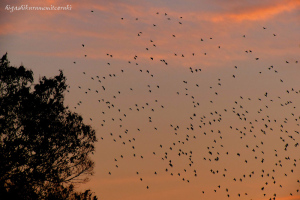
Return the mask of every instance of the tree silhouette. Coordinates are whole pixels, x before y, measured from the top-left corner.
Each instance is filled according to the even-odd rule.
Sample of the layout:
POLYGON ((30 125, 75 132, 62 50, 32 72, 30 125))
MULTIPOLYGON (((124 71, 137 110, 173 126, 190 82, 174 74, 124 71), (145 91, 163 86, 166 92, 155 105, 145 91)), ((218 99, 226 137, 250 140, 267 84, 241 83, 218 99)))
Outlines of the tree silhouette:
MULTIPOLYGON (((64 104, 64 91, 67 89, 66 80, 61 70, 59 75, 49 79, 45 77, 39 80, 38 84, 33 85, 33 72, 21 66, 17 68, 10 66, 6 53, 0 61, 0 195, 1 199, 67 199, 71 198, 76 199, 75 196, 81 195, 74 192, 73 187, 74 183, 84 182, 88 176, 92 174, 94 163, 89 157, 90 153, 93 153, 96 140, 95 132, 90 126, 83 124, 83 118, 79 115, 70 111, 64 104)), ((92 193, 87 192, 86 199, 92 193)))

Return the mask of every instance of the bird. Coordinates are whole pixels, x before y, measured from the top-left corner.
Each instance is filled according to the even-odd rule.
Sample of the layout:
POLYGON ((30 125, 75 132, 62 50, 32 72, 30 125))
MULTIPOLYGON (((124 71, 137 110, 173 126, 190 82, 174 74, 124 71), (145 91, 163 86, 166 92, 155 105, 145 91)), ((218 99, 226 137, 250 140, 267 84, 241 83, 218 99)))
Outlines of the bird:
MULTIPOLYGON (((67 89, 66 97, 74 98, 70 103, 69 108, 84 114, 89 124, 95 126, 100 139, 99 152, 105 152, 105 156, 113 158, 103 165, 109 170, 109 178, 116 178, 128 168, 128 176, 138 174, 135 178, 144 190, 151 186, 151 190, 160 186, 153 184, 152 175, 157 180, 165 176, 172 176, 172 184, 201 183, 201 190, 192 191, 194 196, 204 195, 199 199, 205 199, 207 194, 217 199, 240 197, 249 199, 269 197, 278 190, 295 195, 296 190, 289 189, 281 179, 292 180, 294 184, 299 184, 295 175, 299 160, 291 152, 297 151, 299 145, 297 128, 300 120, 297 99, 299 91, 292 80, 293 76, 286 75, 298 65, 292 53, 275 61, 263 56, 266 50, 260 46, 263 42, 272 42, 275 46, 280 44, 281 37, 267 32, 274 31, 271 27, 254 42, 253 34, 246 32, 235 35, 228 42, 235 42, 243 38, 243 46, 232 52, 227 43, 217 43, 222 40, 216 32, 200 31, 200 35, 193 36, 192 32, 183 32, 192 26, 183 18, 172 12, 158 11, 147 16, 147 23, 152 28, 148 29, 136 25, 146 20, 133 15, 131 19, 122 17, 123 23, 133 28, 132 35, 125 33, 128 42, 134 46, 123 51, 125 44, 118 43, 118 51, 112 52, 113 48, 103 45, 103 53, 94 71, 88 64, 93 58, 85 56, 85 63, 77 61, 76 68, 85 67, 84 72, 75 70, 71 83, 76 85, 67 89), (205 182, 201 174, 220 182, 205 182), (250 183, 250 178, 257 187, 249 188, 244 186, 250 183), (243 189, 236 188, 229 182, 238 182, 243 189), (291 69, 287 70, 279 64, 288 64, 291 69), (243 56, 237 59, 233 56, 239 53, 243 56), (257 65, 250 67, 252 61, 257 65), (213 68, 218 64, 221 68, 213 68), (210 51, 222 48, 222 50, 210 51), (144 153, 149 151, 151 155, 144 153)), ((258 33, 263 30, 259 27, 251 31, 258 33)), ((120 17, 117 17, 113 23, 119 24, 120 17)), ((115 188, 115 192, 122 194, 119 189, 115 188)), ((102 171, 107 177, 107 170, 102 171)), ((273 55, 271 50, 268 55, 273 55)), ((82 44, 86 48, 90 48, 82 44)))

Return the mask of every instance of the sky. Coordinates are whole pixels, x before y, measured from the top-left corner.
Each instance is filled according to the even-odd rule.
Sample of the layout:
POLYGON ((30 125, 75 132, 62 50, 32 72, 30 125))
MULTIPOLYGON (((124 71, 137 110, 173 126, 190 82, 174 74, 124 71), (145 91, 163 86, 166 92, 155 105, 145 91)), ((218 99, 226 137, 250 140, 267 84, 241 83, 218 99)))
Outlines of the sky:
POLYGON ((23 65, 34 72, 36 83, 42 76, 53 77, 62 69, 69 85, 65 95, 65 104, 73 111, 83 116, 85 123, 91 125, 96 131, 98 140, 95 153, 92 158, 95 162, 94 174, 86 184, 76 186, 78 190, 91 189, 100 199, 107 200, 121 199, 125 200, 156 199, 160 200, 203 199, 245 199, 266 200, 275 197, 279 200, 300 200, 299 137, 300 103, 299 99, 300 51, 300 0, 209 0, 112 0, 62 1, 5 0, 0 2, 0 55, 8 53, 8 58, 14 66, 23 65), (70 10, 10 10, 13 6, 26 8, 31 7, 68 7, 70 10))

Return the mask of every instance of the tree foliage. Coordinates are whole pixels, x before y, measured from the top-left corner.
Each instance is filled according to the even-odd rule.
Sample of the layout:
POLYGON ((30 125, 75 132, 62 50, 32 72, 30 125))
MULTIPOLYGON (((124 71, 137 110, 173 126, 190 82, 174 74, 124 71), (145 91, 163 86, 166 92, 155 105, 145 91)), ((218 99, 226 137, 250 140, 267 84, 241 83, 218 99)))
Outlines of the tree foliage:
POLYGON ((94 150, 94 142, 96 142, 95 132, 90 126, 83 124, 83 118, 79 115, 70 111, 64 104, 64 92, 67 88, 66 79, 61 70, 58 75, 53 78, 48 78, 44 77, 40 79, 38 84, 34 84, 33 76, 33 72, 21 66, 17 68, 10 66, 6 53, 0 61, 0 196, 10 199, 68 199, 68 196, 62 196, 73 193, 74 198, 73 184, 77 182, 81 182, 85 181, 87 176, 92 174, 94 164, 89 156, 94 150), (54 196, 60 194, 59 198, 54 196))

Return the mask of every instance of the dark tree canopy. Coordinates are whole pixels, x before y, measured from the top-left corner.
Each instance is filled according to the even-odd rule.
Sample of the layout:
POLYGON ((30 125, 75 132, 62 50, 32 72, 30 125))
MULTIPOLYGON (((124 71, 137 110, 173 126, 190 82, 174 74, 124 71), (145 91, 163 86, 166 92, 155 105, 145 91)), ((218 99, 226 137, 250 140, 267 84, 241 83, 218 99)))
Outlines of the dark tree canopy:
POLYGON ((77 182, 83 182, 87 176, 92 174, 94 162, 89 158, 90 153, 93 153, 96 140, 95 132, 90 126, 83 124, 83 118, 79 115, 70 111, 64 104, 64 91, 67 89, 66 80, 61 70, 59 75, 52 78, 43 77, 38 84, 33 85, 33 72, 21 66, 17 68, 10 66, 6 53, 0 61, 0 196, 9 199, 69 199, 70 195, 73 191, 73 184, 77 182))

